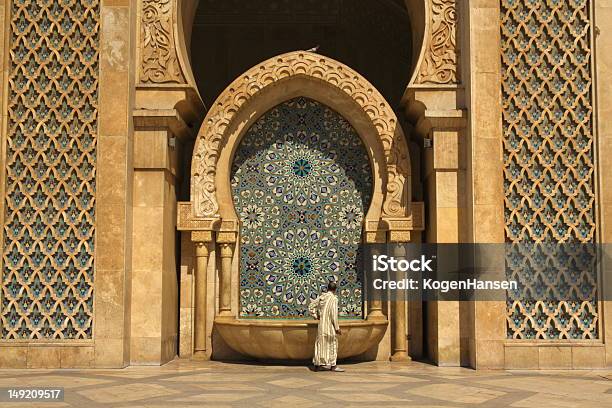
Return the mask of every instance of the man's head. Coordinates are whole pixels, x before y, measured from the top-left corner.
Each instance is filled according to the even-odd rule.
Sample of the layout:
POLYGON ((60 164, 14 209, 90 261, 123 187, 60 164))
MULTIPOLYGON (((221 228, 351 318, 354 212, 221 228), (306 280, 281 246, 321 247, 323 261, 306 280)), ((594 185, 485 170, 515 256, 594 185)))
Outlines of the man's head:
POLYGON ((327 291, 330 292, 335 293, 337 288, 337 286, 336 282, 332 281, 330 281, 327 286, 327 291))

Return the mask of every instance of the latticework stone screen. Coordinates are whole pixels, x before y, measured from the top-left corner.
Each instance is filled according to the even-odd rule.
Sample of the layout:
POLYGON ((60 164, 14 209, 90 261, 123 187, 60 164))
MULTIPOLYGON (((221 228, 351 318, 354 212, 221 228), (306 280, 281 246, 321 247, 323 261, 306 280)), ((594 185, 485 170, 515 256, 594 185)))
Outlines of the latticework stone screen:
POLYGON ((514 245, 508 250, 507 271, 509 277, 519 282, 519 293, 509 293, 507 315, 508 339, 593 339, 598 337, 597 283, 591 250, 595 239, 594 150, 591 61, 590 0, 501 0, 503 100, 505 205, 506 241, 512 243, 571 243, 560 252, 559 246, 536 246, 514 245), (553 258, 565 257, 565 267, 553 267, 553 258), (530 265, 534 268, 526 274, 523 265, 530 265))
POLYGON ((4 215, 1 301, 2 339, 87 339, 92 337, 94 260, 96 151, 99 55, 99 0, 14 0, 11 5, 8 113, 8 130, 6 142, 4 215))

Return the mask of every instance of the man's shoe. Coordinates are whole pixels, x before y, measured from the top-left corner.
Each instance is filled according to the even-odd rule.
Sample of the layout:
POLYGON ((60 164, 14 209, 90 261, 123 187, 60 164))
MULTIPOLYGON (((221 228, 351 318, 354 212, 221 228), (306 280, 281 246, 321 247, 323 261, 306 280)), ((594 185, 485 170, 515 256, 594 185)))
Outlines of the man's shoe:
POLYGON ((333 366, 330 371, 337 372, 345 372, 345 370, 337 366, 333 366))
POLYGON ((322 365, 318 366, 315 365, 314 367, 314 371, 318 372, 321 371, 331 371, 331 366, 322 365))

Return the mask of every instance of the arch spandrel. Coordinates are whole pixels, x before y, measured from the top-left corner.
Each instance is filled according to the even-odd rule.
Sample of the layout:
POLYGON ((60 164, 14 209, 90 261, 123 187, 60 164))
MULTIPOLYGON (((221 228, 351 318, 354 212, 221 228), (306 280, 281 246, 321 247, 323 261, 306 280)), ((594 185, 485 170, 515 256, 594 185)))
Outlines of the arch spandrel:
POLYGON ((460 83, 459 60, 459 49, 457 41, 458 33, 458 0, 406 0, 408 9, 414 29, 414 35, 421 36, 421 42, 420 53, 417 58, 414 71, 409 86, 420 85, 430 85, 446 86, 460 83))
MULTIPOLYGON (((219 161, 223 149, 234 150, 239 138, 230 136, 236 132, 235 126, 247 127, 244 121, 257 119, 249 116, 249 103, 263 92, 289 84, 294 80, 301 78, 317 82, 336 92, 339 97, 349 97, 373 126, 375 137, 364 140, 368 149, 373 152, 381 150, 383 158, 371 158, 385 163, 378 163, 385 186, 380 190, 382 195, 380 217, 385 218, 399 219, 410 217, 410 160, 405 138, 394 112, 382 96, 368 81, 346 65, 327 57, 304 51, 296 51, 272 58, 250 69, 228 86, 208 112, 196 141, 192 162, 191 187, 191 201, 194 218, 217 218, 221 216, 219 202, 218 191, 218 185, 226 183, 227 173, 222 180, 218 180, 220 168, 227 164, 230 160, 219 161), (240 116, 240 124, 234 121, 240 116)), ((335 108, 333 98, 322 103, 331 103, 331 108, 335 108)))

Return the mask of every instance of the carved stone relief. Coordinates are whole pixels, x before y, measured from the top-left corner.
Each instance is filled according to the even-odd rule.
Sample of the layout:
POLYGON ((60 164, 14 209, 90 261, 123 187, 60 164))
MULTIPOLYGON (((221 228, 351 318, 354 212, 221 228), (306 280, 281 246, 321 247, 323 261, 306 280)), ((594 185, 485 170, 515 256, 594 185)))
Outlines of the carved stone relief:
POLYGON ((596 220, 596 177, 591 54, 592 50, 591 37, 590 2, 586 0, 553 2, 542 0, 526 2, 502 0, 501 8, 503 131, 506 241, 514 244, 508 248, 506 262, 508 278, 519 282, 520 290, 508 292, 507 309, 507 335, 509 339, 536 340, 597 339, 600 335, 599 324, 597 268, 595 264, 596 220), (545 251, 532 244, 566 244, 545 251), (541 265, 524 269, 524 265, 541 265))
POLYGON ((6 172, 4 233, 0 292, 0 340, 87 340, 93 337, 94 262, 96 227, 96 160, 97 154, 100 35, 100 5, 98 0, 61 1, 54 0, 42 2, 11 1, 8 80, 8 123, 6 156, 3 163, 6 172))
POLYGON ((430 19, 429 24, 430 28, 428 33, 426 33, 425 50, 418 72, 416 84, 454 84, 459 82, 458 66, 457 23, 457 13, 456 0, 430 0, 430 19))
POLYGON ((410 164, 407 146, 403 135, 397 128, 398 124, 394 112, 375 88, 362 77, 350 68, 334 60, 304 51, 298 51, 272 58, 251 69, 234 81, 220 96, 207 115, 195 146, 192 167, 192 200, 196 217, 213 217, 218 216, 219 205, 216 198, 215 181, 217 162, 229 125, 236 114, 248 100, 265 87, 288 77, 303 75, 321 80, 348 94, 363 110, 371 120, 378 132, 378 137, 386 155, 386 171, 388 178, 387 190, 383 206, 383 217, 406 217, 410 211, 410 164))
POLYGON ((174 21, 174 14, 176 9, 175 0, 142 0, 141 21, 141 41, 142 45, 141 54, 140 83, 184 83, 185 79, 181 70, 175 44, 174 21))

